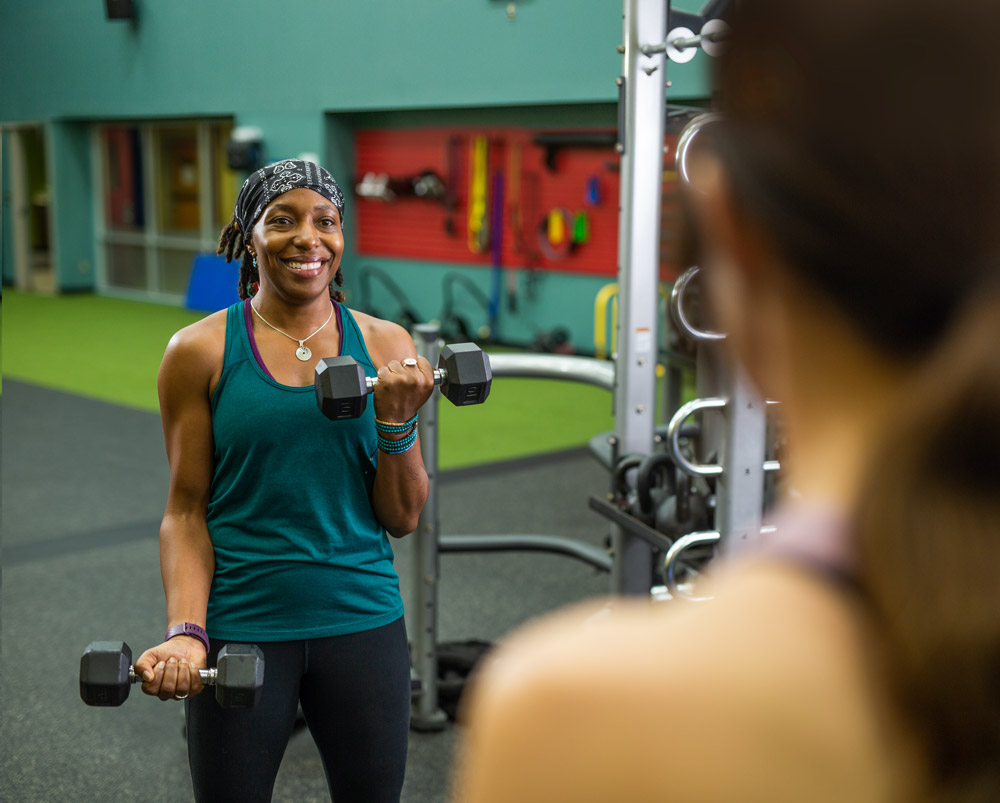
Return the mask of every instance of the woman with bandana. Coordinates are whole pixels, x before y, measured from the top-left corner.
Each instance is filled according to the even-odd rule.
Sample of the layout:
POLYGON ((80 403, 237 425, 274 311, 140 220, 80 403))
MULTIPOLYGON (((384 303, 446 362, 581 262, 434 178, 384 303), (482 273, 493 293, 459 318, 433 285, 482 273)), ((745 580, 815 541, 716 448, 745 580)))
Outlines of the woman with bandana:
POLYGON ((456 800, 464 803, 634 801, 869 803, 983 803, 1000 800, 1000 158, 1000 3, 985 0, 743 0, 737 6, 715 84, 724 119, 705 127, 686 193, 699 243, 703 290, 728 352, 768 398, 777 399, 787 446, 782 452, 783 507, 769 517, 778 533, 750 552, 731 543, 700 592, 715 597, 706 603, 623 601, 560 614, 505 640, 469 691, 456 800), (948 57, 928 60, 946 42, 948 57))
POLYGON ((429 490, 416 438, 416 416, 433 389, 433 368, 416 354, 410 335, 398 325, 349 310, 335 286, 342 284, 344 197, 332 175, 313 163, 287 159, 254 172, 240 189, 232 222, 223 230, 219 250, 230 260, 241 257, 240 302, 179 331, 167 346, 157 382, 171 479, 159 540, 168 625, 164 643, 145 652, 134 664, 146 692, 164 700, 185 699, 189 760, 196 801, 267 801, 300 706, 323 760, 331 795, 338 801, 397 801, 405 772, 410 694, 409 658, 400 593, 387 534, 398 538, 412 531, 429 490), (229 642, 254 643, 264 652, 265 670, 261 702, 251 709, 223 709, 203 689, 197 668, 214 665, 219 649, 229 642), (378 382, 366 411, 358 420, 329 421, 316 408, 314 368, 321 357, 350 355, 378 382))

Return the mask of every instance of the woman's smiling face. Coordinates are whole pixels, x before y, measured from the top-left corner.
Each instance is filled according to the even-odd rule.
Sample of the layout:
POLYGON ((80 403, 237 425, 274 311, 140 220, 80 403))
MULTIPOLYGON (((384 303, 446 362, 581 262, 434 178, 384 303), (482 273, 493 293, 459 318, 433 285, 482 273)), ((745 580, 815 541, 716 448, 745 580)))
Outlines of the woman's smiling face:
POLYGON ((339 211, 326 197, 310 189, 296 188, 280 195, 268 205, 254 226, 252 234, 253 252, 256 257, 261 281, 270 284, 283 295, 315 294, 329 285, 337 271, 343 254, 344 244, 339 211))

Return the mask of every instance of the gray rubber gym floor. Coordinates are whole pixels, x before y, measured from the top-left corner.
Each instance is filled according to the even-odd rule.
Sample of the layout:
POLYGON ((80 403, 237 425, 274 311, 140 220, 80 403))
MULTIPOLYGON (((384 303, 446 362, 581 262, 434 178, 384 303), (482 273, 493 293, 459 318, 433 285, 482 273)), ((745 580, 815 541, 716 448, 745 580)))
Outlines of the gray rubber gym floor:
MULTIPOLYGON (((135 690, 121 708, 92 708, 83 704, 78 693, 79 656, 90 640, 127 640, 136 655, 163 635, 164 606, 158 566, 157 531, 165 500, 168 474, 158 416, 7 380, 2 395, 2 751, 0 799, 18 803, 49 801, 151 801, 167 803, 192 801, 180 704, 160 702, 135 690)), ((439 492, 442 534, 540 533, 571 536, 602 544, 608 527, 587 505, 589 495, 607 490, 607 472, 583 450, 442 475, 439 492)), ((479 639, 495 641, 523 621, 566 604, 608 590, 608 578, 581 563, 555 555, 507 553, 441 556, 440 640, 479 639)), ((413 803, 446 799, 457 727, 450 724, 443 733, 411 735, 407 778, 401 799, 413 803)), ((317 753, 306 731, 293 736, 277 780, 273 800, 302 803, 329 800, 317 753)), ((410 543, 405 539, 394 544, 404 599, 409 599, 410 543)))

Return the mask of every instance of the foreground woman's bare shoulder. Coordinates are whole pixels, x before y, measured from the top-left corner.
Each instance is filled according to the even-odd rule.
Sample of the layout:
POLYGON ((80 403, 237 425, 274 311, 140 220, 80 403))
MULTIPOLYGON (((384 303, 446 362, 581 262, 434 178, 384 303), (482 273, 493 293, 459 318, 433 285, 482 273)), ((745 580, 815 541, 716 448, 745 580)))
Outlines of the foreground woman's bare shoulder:
POLYGON ((547 617, 516 634, 489 661, 471 690, 465 713, 470 730, 458 766, 457 799, 474 803, 504 800, 651 800, 655 799, 860 801, 885 799, 890 769, 866 659, 866 632, 847 595, 795 568, 761 565, 718 580, 713 603, 626 603, 590 604, 547 617))

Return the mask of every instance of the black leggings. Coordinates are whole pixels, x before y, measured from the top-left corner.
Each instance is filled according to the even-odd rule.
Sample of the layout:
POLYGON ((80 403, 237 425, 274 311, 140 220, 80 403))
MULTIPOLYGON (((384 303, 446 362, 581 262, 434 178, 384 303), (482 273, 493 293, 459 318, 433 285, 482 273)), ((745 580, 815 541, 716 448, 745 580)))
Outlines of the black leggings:
MULTIPOLYGON (((408 647, 403 618, 374 630, 341 636, 300 641, 259 643, 265 662, 263 697, 254 709, 224 709, 217 704, 212 687, 186 703, 188 751, 196 802, 269 801, 281 760, 294 727, 300 704, 322 759, 331 795, 336 803, 355 801, 398 803, 405 772, 410 710, 410 677, 408 647)), ((212 666, 224 642, 214 642, 208 664, 212 666)))

